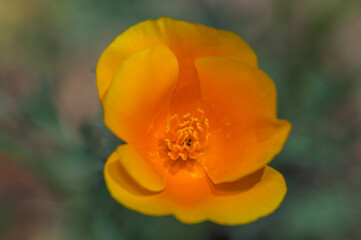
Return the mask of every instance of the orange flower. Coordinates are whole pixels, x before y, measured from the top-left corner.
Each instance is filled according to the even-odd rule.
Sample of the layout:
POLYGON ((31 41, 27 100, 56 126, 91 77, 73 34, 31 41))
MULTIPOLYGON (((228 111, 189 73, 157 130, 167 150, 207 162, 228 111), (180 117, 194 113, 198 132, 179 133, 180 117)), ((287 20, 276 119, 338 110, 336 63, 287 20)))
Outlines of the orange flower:
POLYGON ((104 168, 106 184, 113 198, 128 208, 150 215, 165 215, 172 214, 182 222, 193 223, 210 220, 220 224, 232 225, 248 223, 273 212, 283 200, 286 192, 286 185, 282 175, 267 165, 282 148, 292 127, 288 121, 276 119, 276 90, 273 81, 257 67, 256 55, 240 37, 232 33, 168 18, 161 18, 157 20, 149 20, 135 25, 116 38, 101 55, 97 68, 97 80, 99 95, 103 105, 105 123, 112 132, 127 143, 118 147, 110 156, 104 168))

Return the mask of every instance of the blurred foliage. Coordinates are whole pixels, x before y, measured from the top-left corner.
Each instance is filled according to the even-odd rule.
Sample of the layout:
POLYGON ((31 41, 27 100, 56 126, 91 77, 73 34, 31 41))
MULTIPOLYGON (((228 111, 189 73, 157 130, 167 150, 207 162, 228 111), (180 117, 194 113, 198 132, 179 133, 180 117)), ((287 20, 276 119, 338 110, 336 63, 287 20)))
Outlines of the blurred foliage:
POLYGON ((5 0, 0 3, 0 143, 0 239, 7 239, 239 239, 361 239, 361 230, 358 225, 361 217, 361 48, 359 40, 361 36, 360 2, 356 0, 331 0, 307 1, 197 0, 172 1, 160 0, 111 0, 45 1, 5 0), (248 225, 233 227, 220 226, 209 222, 193 225, 185 225, 170 217, 149 217, 126 209, 112 199, 105 187, 102 170, 106 158, 121 142, 104 127, 96 89, 94 70, 100 53, 115 37, 131 25, 150 18, 157 18, 164 15, 235 32, 245 39, 257 53, 260 67, 275 80, 278 91, 279 117, 293 122, 293 130, 283 152, 270 164, 285 175, 289 190, 284 202, 275 213, 248 225))

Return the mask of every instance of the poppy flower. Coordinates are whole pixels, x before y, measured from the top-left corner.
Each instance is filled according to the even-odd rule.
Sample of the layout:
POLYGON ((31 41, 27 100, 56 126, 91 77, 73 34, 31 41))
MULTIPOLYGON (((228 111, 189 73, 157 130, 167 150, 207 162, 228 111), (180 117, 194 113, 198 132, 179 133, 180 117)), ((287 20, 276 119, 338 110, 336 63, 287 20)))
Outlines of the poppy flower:
POLYGON ((104 109, 104 123, 118 137, 127 143, 118 147, 109 157, 103 169, 107 188, 114 199, 126 207, 144 214, 158 216, 171 214, 184 223, 196 223, 207 220, 226 225, 246 224, 271 213, 282 203, 287 188, 283 176, 277 171, 267 165, 282 149, 290 131, 291 126, 288 121, 278 119, 276 115, 276 89, 272 80, 258 68, 256 55, 248 45, 236 34, 199 25, 164 17, 157 20, 148 20, 131 27, 113 41, 102 54, 97 65, 97 83, 99 95, 104 109))

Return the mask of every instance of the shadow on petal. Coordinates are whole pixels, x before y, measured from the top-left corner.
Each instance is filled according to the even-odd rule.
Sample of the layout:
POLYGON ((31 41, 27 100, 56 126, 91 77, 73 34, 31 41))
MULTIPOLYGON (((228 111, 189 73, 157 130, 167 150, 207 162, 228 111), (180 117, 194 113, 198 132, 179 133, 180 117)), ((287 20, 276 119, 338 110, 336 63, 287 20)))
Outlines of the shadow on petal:
POLYGON ((119 162, 120 161, 115 161, 111 163, 106 167, 108 168, 108 172, 113 180, 120 186, 130 193, 140 196, 149 196, 157 194, 157 192, 153 192, 145 189, 143 188, 132 179, 119 162))
POLYGON ((233 195, 248 191, 249 190, 256 185, 260 181, 262 177, 264 172, 264 168, 262 168, 262 169, 254 173, 240 179, 236 181, 218 184, 210 184, 211 186, 211 192, 215 195, 233 195))

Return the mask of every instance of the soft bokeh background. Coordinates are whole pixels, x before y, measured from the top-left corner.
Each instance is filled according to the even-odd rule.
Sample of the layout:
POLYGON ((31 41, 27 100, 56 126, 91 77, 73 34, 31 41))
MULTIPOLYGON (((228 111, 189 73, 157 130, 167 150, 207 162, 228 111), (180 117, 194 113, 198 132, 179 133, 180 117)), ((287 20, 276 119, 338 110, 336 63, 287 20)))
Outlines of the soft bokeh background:
POLYGON ((0 0, 0 239, 8 240, 119 239, 306 239, 361 239, 361 78, 361 2, 357 0, 243 0, 194 0, 178 1, 156 0, 113 0, 109 1, 91 0, 0 0), (99 56, 104 48, 119 34, 130 26, 143 20, 164 15, 235 32, 248 42, 258 55, 260 66, 275 80, 278 90, 279 116, 293 122, 293 130, 283 152, 270 164, 284 174, 289 190, 284 202, 274 214, 248 225, 233 227, 226 227, 207 222, 195 225, 185 225, 170 217, 150 217, 133 212, 116 203, 107 192, 102 175, 102 168, 106 158, 120 142, 103 125, 101 107, 97 96, 94 70, 99 56))

